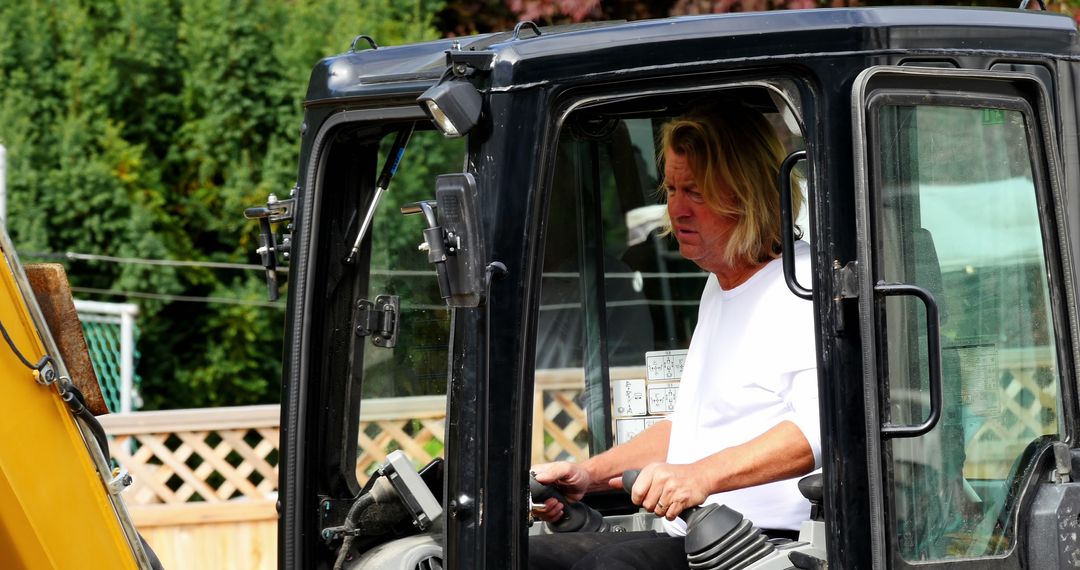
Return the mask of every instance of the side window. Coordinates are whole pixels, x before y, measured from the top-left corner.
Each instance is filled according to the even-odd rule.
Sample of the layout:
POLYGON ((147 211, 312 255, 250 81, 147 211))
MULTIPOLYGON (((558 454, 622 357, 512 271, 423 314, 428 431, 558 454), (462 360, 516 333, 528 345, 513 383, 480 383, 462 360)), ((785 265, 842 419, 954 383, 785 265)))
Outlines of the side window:
MULTIPOLYGON (((551 178, 551 194, 545 233, 535 354, 535 383, 532 449, 532 464, 558 460, 583 460, 635 436, 674 409, 682 361, 697 322, 698 302, 708 275, 695 264, 683 258, 673 237, 662 235, 667 212, 660 186, 659 142, 662 125, 701 98, 679 101, 672 95, 661 101, 635 100, 628 111, 613 102, 615 110, 591 108, 569 115, 561 131, 551 178), (665 114, 636 111, 641 108, 666 110, 665 114)), ((792 132, 781 113, 769 108, 774 102, 765 88, 740 90, 741 95, 752 94, 791 151, 802 146, 801 136, 792 132)), ((809 276, 800 276, 803 283, 809 283, 809 276)))
MULTIPOLYGON (((896 98, 871 103, 872 154, 876 156, 874 187, 877 279, 918 285, 932 293, 939 307, 943 406, 940 422, 929 433, 915 438, 890 440, 885 454, 894 560, 912 562, 1006 554, 1015 542, 1010 513, 1016 499, 1008 494, 1026 448, 1039 437, 1059 434, 1058 367, 1048 275, 1033 162, 1036 146, 1030 108, 1017 102, 989 109, 943 104, 923 104, 896 98)), ((884 304, 885 342, 879 351, 887 406, 881 413, 893 425, 917 425, 930 413, 927 344, 924 305, 911 298, 889 298, 884 304)))
MULTIPOLYGON (((381 201, 373 219, 367 300, 374 302, 379 295, 396 295, 400 301, 398 337, 394 348, 376 347, 369 338, 357 338, 363 345, 363 377, 357 443, 357 480, 363 484, 391 450, 402 449, 419 467, 443 455, 448 347, 450 336, 450 313, 442 298, 426 255, 416 249, 426 225, 422 216, 402 216, 401 206, 434 197, 434 180, 438 174, 460 170, 465 151, 464 139, 446 139, 435 131, 418 131, 413 134, 403 160, 406 167, 399 170, 381 201)), ((393 137, 389 135, 381 139, 378 165, 384 164, 393 137)))
MULTIPOLYGON (((560 136, 546 231, 536 348, 536 393, 534 397, 533 463, 562 459, 581 460, 606 449, 617 436, 618 426, 612 421, 609 382, 646 378, 646 351, 686 349, 696 320, 697 300, 706 277, 696 266, 682 259, 672 239, 659 235, 665 212, 660 193, 656 159, 656 136, 663 119, 631 118, 610 122, 598 131, 572 115, 560 136)), ((636 405, 647 411, 644 389, 636 405)))

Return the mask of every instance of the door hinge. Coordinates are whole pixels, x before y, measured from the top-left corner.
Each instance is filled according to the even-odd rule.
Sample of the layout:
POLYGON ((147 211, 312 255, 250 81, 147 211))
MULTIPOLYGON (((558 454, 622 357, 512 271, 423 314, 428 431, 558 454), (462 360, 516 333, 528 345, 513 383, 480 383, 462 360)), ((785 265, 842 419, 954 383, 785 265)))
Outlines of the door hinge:
POLYGON ((378 295, 374 302, 364 299, 357 301, 357 308, 355 334, 360 337, 371 336, 372 343, 377 347, 388 348, 393 348, 396 344, 398 334, 399 312, 399 296, 393 295, 378 295))
POLYGON ((838 260, 833 260, 833 298, 834 328, 835 332, 840 333, 844 331, 845 327, 843 312, 843 299, 855 299, 859 297, 858 261, 851 261, 844 265, 838 260))

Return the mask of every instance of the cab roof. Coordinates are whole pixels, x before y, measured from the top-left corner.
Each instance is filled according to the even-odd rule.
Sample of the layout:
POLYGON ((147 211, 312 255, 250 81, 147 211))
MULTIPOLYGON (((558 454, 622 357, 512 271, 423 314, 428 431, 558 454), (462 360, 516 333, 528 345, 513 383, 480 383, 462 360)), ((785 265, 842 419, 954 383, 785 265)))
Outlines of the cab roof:
POLYGON ((437 81, 446 70, 447 50, 490 54, 490 89, 501 91, 651 73, 742 62, 781 61, 847 55, 917 55, 943 57, 992 52, 1007 58, 1077 58, 1077 27, 1071 17, 1060 14, 1022 10, 951 7, 889 7, 875 8, 791 10, 684 17, 633 22, 614 22, 541 28, 539 36, 528 26, 515 33, 505 32, 344 53, 321 60, 313 70, 307 94, 307 105, 338 100, 358 100, 419 93, 437 81))

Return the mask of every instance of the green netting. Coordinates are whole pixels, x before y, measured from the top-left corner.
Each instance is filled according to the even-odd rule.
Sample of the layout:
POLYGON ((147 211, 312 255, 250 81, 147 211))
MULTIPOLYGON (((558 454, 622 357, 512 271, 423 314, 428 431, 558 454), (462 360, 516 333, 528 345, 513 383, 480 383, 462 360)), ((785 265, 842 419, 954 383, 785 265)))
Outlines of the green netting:
MULTIPOLYGON (((118 412, 121 408, 121 332, 120 317, 113 316, 80 314, 80 316, 93 367, 98 379, 105 400, 111 412, 118 412)), ((142 403, 139 397, 140 376, 133 371, 132 385, 133 389, 132 402, 132 410, 140 408, 142 403)), ((138 344, 139 330, 133 323, 133 370, 137 365, 140 355, 137 348, 138 344)))

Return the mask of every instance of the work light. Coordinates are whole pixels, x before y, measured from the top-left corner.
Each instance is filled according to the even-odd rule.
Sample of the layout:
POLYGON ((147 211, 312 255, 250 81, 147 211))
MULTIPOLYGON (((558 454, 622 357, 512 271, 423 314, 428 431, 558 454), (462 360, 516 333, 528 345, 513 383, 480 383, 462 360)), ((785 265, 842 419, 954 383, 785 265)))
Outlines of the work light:
POLYGON ((453 138, 464 136, 478 123, 482 101, 481 95, 473 85, 467 81, 459 79, 452 79, 438 83, 427 90, 418 98, 418 102, 446 137, 453 138))

